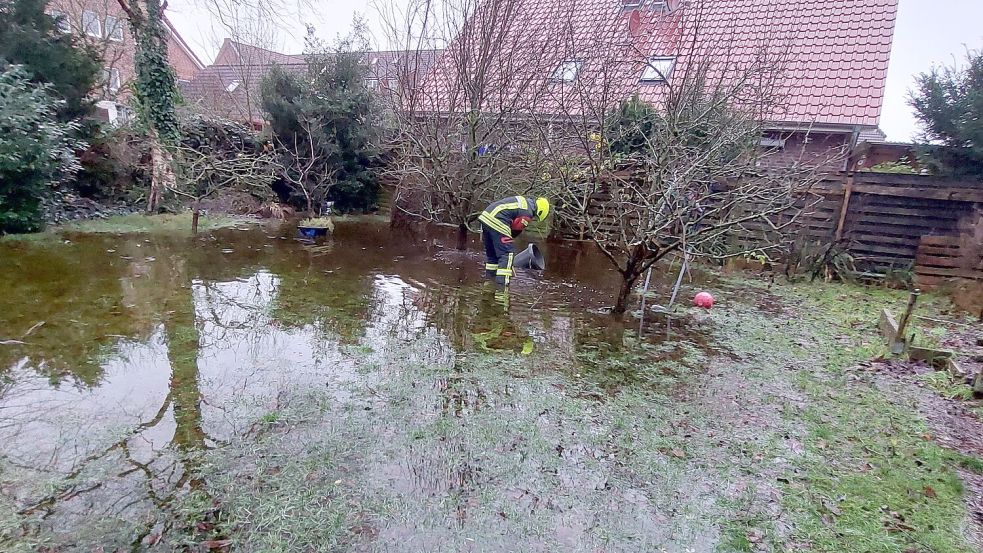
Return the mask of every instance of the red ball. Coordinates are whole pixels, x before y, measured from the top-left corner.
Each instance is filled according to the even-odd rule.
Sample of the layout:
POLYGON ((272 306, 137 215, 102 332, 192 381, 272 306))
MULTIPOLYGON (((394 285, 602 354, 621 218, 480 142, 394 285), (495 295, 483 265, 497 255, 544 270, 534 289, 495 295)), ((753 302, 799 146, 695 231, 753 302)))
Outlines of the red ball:
POLYGON ((694 298, 694 305, 701 308, 709 309, 713 307, 715 300, 711 294, 707 292, 699 292, 694 298))

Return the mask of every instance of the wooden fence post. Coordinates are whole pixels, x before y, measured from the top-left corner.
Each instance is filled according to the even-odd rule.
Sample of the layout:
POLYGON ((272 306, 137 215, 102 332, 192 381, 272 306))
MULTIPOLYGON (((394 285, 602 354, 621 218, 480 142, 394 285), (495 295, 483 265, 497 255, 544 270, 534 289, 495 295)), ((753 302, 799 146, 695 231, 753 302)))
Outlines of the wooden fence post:
POLYGON ((852 195, 855 177, 855 173, 852 171, 847 174, 842 203, 838 222, 835 233, 835 241, 839 241, 842 240, 846 217, 849 209, 849 206, 852 195))

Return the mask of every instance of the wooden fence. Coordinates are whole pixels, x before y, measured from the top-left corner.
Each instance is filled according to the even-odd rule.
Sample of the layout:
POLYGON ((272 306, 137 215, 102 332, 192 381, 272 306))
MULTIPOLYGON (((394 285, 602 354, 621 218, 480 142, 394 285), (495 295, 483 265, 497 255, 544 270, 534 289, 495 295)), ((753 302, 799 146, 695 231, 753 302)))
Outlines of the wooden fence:
POLYGON ((983 265, 980 258, 980 216, 983 211, 983 183, 926 176, 871 173, 841 174, 823 183, 823 194, 837 215, 832 231, 820 237, 832 242, 838 242, 855 257, 859 266, 873 272, 884 272, 888 270, 913 270, 922 285, 933 285, 948 277, 966 278, 983 281, 983 265))
MULTIPOLYGON (((927 176, 859 172, 829 175, 815 189, 816 193, 796 221, 795 236, 801 240, 823 244, 837 243, 853 256, 858 269, 875 274, 891 271, 913 271, 923 286, 935 285, 948 278, 983 280, 983 183, 927 176)), ((593 197, 592 215, 602 218, 601 229, 613 226, 613 222, 604 222, 609 194, 603 190, 593 197)), ((759 230, 750 225, 745 235, 733 237, 738 244, 747 246, 769 231, 763 224, 759 230)), ((570 229, 569 235, 577 235, 576 229, 570 229)))

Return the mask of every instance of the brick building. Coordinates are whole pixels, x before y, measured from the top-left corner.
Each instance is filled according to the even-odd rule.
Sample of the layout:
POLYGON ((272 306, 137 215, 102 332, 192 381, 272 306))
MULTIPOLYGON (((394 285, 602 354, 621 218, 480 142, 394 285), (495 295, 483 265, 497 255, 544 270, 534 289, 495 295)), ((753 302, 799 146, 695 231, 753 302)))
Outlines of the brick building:
MULTIPOLYGON (((562 120, 578 120, 585 114, 608 112, 623 100, 635 95, 658 107, 676 80, 708 70, 707 81, 725 80, 771 55, 776 61, 772 75, 763 74, 761 87, 775 91, 767 105, 752 105, 769 123, 769 130, 762 138, 762 147, 772 152, 767 163, 787 164, 810 159, 830 170, 847 170, 848 154, 861 141, 884 141, 879 124, 893 36, 898 0, 553 0, 521 0, 498 13, 477 12, 472 22, 500 24, 503 35, 495 37, 499 59, 484 61, 486 73, 508 75, 507 84, 531 95, 521 106, 496 106, 493 96, 483 108, 495 112, 530 110, 562 120)), ((474 35, 453 41, 437 61, 431 82, 432 112, 452 111, 461 86, 474 72, 460 63, 469 53, 459 54, 457 48, 473 48, 474 35)), ((514 91, 503 90, 506 101, 515 102, 514 91)))
MULTIPOLYGON (((298 54, 284 54, 226 38, 213 63, 198 73, 194 79, 182 85, 182 92, 189 103, 194 103, 198 108, 229 119, 246 123, 259 131, 265 124, 265 118, 260 105, 260 84, 274 64, 288 71, 302 72, 306 70, 305 56, 298 54)), ((392 51, 371 51, 364 54, 369 73, 365 81, 369 88, 382 92, 397 89, 407 81, 415 81, 415 75, 428 72, 439 52, 427 50, 410 52, 392 51)))
MULTIPOLYGON (((102 116, 112 122, 128 114, 129 83, 135 78, 134 60, 135 41, 123 10, 115 0, 51 0, 47 10, 49 14, 57 17, 60 30, 80 35, 100 53, 104 65, 103 86, 96 93, 98 97, 97 106, 102 116)), ((190 81, 204 68, 199 59, 165 16, 164 21, 167 34, 169 60, 179 81, 190 81)))

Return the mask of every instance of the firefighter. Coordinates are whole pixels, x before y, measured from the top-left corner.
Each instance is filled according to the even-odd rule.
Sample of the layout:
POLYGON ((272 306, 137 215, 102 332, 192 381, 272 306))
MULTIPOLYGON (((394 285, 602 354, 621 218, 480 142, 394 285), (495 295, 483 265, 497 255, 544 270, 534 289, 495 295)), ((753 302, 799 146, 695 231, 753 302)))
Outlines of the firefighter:
POLYGON ((548 217, 550 210, 550 202, 544 197, 534 198, 522 196, 515 196, 502 199, 489 205, 479 216, 482 228, 482 237, 487 259, 485 267, 487 277, 494 277, 497 283, 504 286, 508 285, 513 275, 513 258, 515 253, 514 240, 532 220, 543 221, 548 217))

